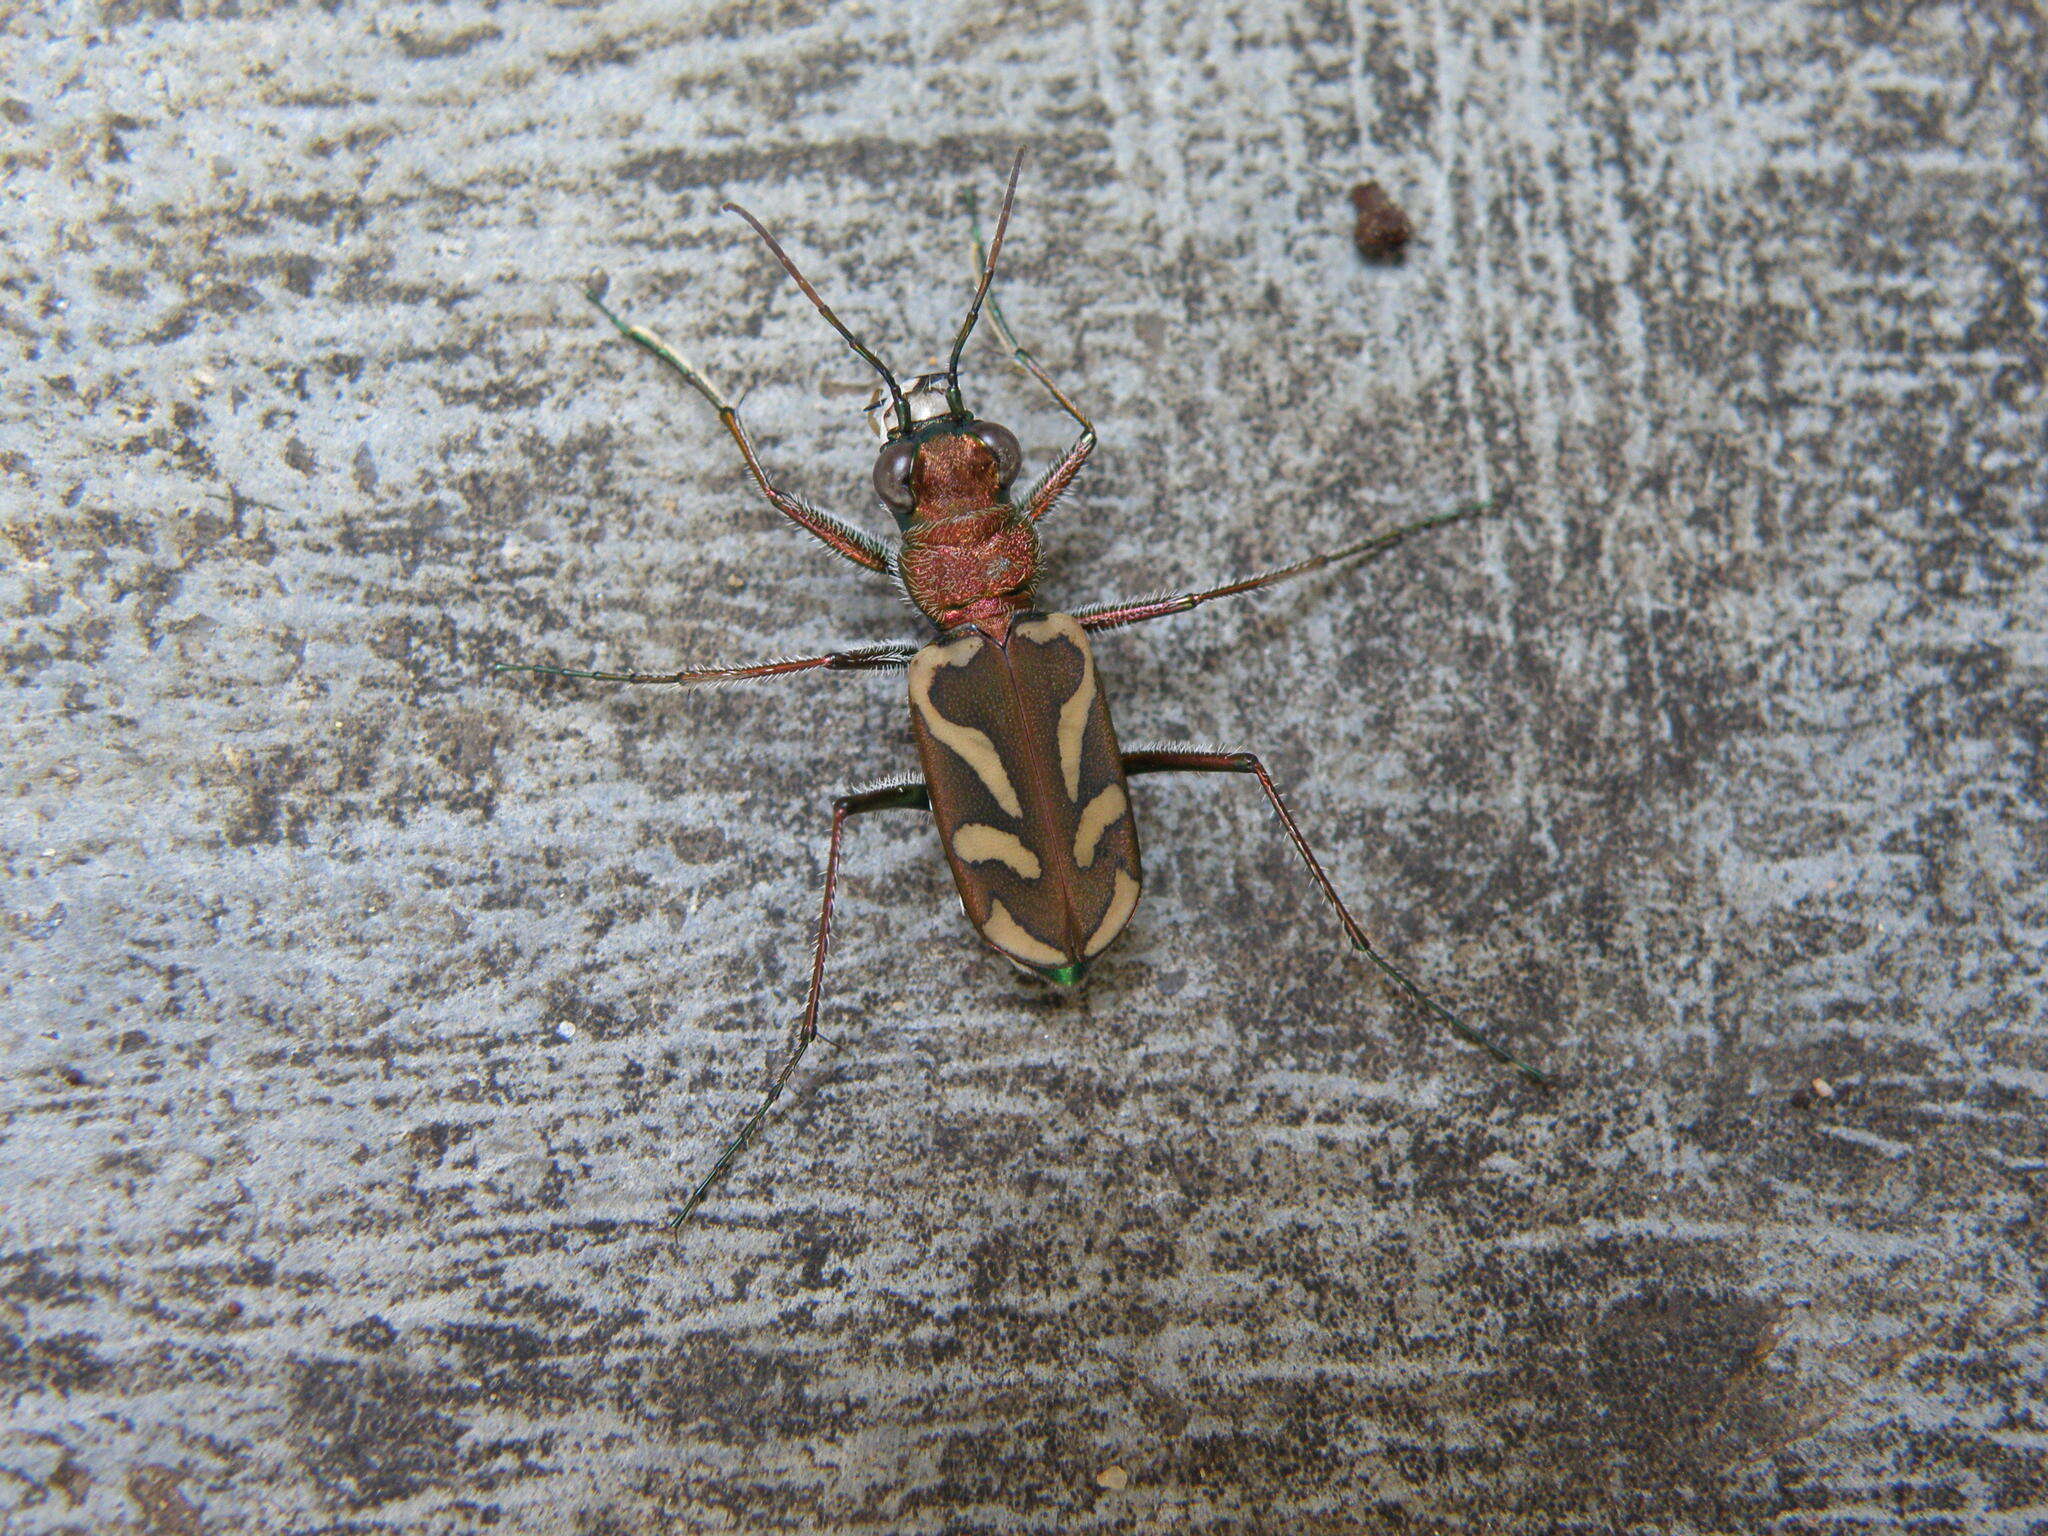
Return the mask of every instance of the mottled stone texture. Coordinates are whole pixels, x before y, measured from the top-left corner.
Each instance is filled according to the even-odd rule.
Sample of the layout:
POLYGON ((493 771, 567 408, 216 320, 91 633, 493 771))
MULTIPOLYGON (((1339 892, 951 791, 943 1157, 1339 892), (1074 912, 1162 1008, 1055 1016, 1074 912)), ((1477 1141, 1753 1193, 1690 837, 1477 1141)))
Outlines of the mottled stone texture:
MULTIPOLYGON (((2044 1367, 2048 673, 2043 470, 2048 72, 2038 5, 1422 0, 1350 4, 372 6, 114 0, 13 11, 0 27, 6 796, 0 1524, 8 1533, 2034 1531, 2048 1516, 2044 1367), (754 207, 877 346, 912 370, 942 348, 968 291, 962 191, 991 193, 1014 146, 1031 149, 1002 294, 1009 318, 1102 426, 1099 457, 1047 529, 1050 598, 1070 605, 1238 573, 1473 494, 1512 492, 1505 512, 1372 565, 1101 640, 1124 739, 1201 738, 1263 751, 1370 928, 1450 998, 1568 1077, 1545 1095, 1443 1037, 1351 957, 1248 780, 1140 781, 1150 898, 1080 997, 1033 988, 975 945, 921 817, 856 823, 821 1046, 763 1140, 679 1237, 664 1218, 759 1092, 802 997, 831 793, 911 766, 900 676, 825 675, 698 695, 490 676, 493 660, 665 666, 917 634, 897 596, 777 523, 706 409, 578 300, 585 273, 728 384, 790 487, 873 526, 864 374, 719 201, 754 207), (1404 261, 1369 265, 1352 248, 1350 186, 1372 177, 1417 221, 1404 261)), ((1059 412, 983 339, 969 384, 1042 464, 1068 440, 1059 412)))

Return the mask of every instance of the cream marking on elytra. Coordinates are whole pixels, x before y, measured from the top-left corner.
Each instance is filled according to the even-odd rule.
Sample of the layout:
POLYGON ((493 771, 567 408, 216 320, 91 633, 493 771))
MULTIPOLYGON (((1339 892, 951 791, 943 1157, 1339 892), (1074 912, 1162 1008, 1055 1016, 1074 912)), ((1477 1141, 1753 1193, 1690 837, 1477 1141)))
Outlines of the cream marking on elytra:
POLYGON ((965 666, 980 652, 985 642, 976 634, 948 644, 933 644, 920 651, 908 666, 911 700, 932 735, 962 758, 978 776, 1005 814, 1022 820, 1022 805, 991 738, 981 730, 956 724, 942 715, 931 698, 931 689, 939 666, 965 666))
POLYGON ((1062 705, 1058 718, 1057 739, 1062 771, 1070 802, 1078 799, 1083 739, 1098 688, 1088 638, 1077 621, 1066 614, 1053 614, 1016 628, 1017 635, 1040 645, 1062 638, 1075 646, 1082 658, 1083 674, 1073 694, 1062 705))
MULTIPOLYGON (((999 949, 1030 965, 1055 966, 1063 964, 1067 958, 1062 952, 1032 935, 1014 919, 1000 901, 992 901, 989 919, 982 927, 983 932, 999 949)), ((1136 902, 1134 881, 1131 902, 1136 902)))
POLYGON ((1140 892, 1139 882, 1121 868, 1115 875, 1114 894, 1101 922, 1084 947, 1084 956, 1093 956, 1102 950, 1117 936, 1135 908, 1140 892))
POLYGON ((1024 879, 1035 880, 1042 874, 1042 866, 1037 856, 1014 834, 979 822, 960 826, 953 837, 953 851, 966 863, 1001 862, 1024 879))
POLYGON ((1082 811, 1074 838, 1074 862, 1079 869, 1091 867, 1102 834, 1125 814, 1127 807, 1127 798, 1121 784, 1111 783, 1103 788, 1082 811))

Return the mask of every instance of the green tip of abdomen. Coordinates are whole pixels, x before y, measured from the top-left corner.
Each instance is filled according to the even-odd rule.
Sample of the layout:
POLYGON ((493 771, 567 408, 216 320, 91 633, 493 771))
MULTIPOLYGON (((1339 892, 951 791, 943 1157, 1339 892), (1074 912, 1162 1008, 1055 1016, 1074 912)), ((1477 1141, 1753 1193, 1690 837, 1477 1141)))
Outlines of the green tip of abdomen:
POLYGON ((1053 983, 1064 986, 1074 985, 1082 978, 1088 968, 1088 961, 1076 961, 1065 965, 1040 969, 1040 974, 1053 983))

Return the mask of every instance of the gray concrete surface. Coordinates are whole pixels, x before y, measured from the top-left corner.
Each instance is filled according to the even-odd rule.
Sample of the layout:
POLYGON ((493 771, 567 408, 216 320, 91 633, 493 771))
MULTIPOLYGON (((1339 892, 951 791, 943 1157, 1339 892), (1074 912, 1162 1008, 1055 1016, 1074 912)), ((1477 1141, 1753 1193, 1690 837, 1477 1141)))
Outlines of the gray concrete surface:
MULTIPOLYGON (((4 24, 6 963, 0 1524, 8 1532, 2030 1532, 2048 1520, 2043 1338, 2044 882, 2044 22, 2038 5, 1603 4, 281 6, 120 1, 13 11, 4 24), (960 193, 991 193, 1017 144, 1031 150, 1003 292, 1010 316, 1100 420, 1099 460, 1049 527, 1048 597, 1070 605, 1242 571, 1474 493, 1514 491, 1511 511, 1358 572, 1104 639, 1098 650, 1126 738, 1199 737, 1263 750, 1372 928, 1443 991, 1570 1078, 1545 1096, 1440 1037, 1349 958, 1247 782, 1142 785, 1151 895, 1116 955, 1072 1001, 1020 983, 964 929, 929 827, 906 815, 856 828, 822 1048, 765 1139, 680 1238, 663 1219, 759 1089, 800 1001, 831 791, 909 766, 899 679, 828 676, 693 696, 489 677, 494 659, 661 666, 916 634, 898 598, 776 524, 705 409, 602 327, 574 293, 586 272, 728 382, 792 486, 871 525, 863 374, 718 202, 749 202, 881 349, 913 368, 942 346, 966 293, 960 193), (1374 175, 1410 207, 1421 234, 1403 265, 1368 267, 1348 248, 1349 186, 1374 175)), ((1066 440, 1056 410, 982 346, 971 389, 1043 461, 1066 440)))

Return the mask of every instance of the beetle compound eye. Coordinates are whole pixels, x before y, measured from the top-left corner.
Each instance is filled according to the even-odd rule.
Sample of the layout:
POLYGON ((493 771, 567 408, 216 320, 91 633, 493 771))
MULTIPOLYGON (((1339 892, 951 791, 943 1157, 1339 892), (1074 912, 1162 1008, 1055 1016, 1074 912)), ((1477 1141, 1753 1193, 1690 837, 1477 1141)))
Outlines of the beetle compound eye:
POLYGON ((913 442, 906 440, 889 443, 879 454, 873 472, 874 489, 882 501, 894 512, 907 514, 913 510, 914 500, 909 482, 918 446, 913 442))
POLYGON ((993 423, 976 420, 968 430, 988 448, 996 460, 1000 485, 1006 488, 1015 477, 1021 465, 1021 449, 1017 439, 1008 429, 993 423))

